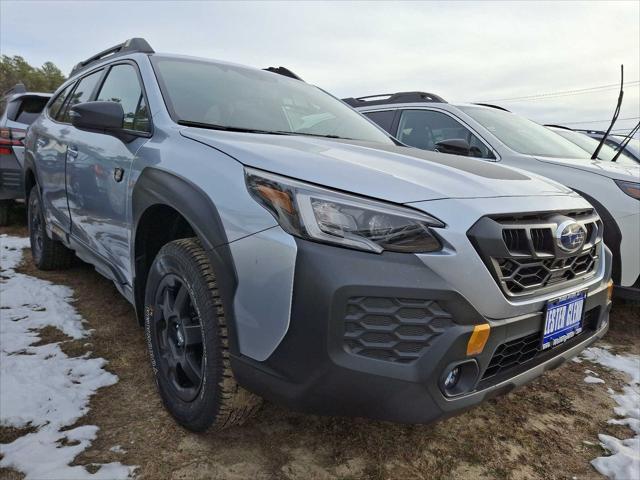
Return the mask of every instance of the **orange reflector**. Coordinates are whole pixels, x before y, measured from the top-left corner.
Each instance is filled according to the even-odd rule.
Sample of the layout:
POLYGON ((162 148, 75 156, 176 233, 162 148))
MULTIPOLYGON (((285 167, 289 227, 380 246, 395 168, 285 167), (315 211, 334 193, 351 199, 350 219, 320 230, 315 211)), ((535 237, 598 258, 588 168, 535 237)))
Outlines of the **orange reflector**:
POLYGON ((489 337, 490 331, 490 324, 482 324, 475 326, 467 346, 467 354, 468 356, 481 354, 483 350, 489 337))
POLYGON ((613 296, 614 286, 614 284, 612 280, 610 280, 608 284, 607 291, 607 295, 608 301, 611 301, 613 296))

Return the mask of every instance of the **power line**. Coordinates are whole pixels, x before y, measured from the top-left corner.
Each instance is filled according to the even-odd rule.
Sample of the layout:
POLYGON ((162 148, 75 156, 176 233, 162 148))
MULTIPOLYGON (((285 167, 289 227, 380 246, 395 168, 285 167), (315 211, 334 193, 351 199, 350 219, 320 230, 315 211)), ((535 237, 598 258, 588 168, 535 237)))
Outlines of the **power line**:
MULTIPOLYGON (((593 93, 599 93, 604 91, 618 89, 620 84, 609 84, 598 86, 578 89, 574 89, 561 91, 542 93, 524 96, 495 99, 491 100, 486 100, 487 103, 494 102, 515 101, 523 101, 536 100, 560 97, 593 93)), ((627 86, 640 85, 640 80, 625 82, 624 85, 627 86)))
MULTIPOLYGON (((610 123, 612 119, 608 118, 610 119, 594 120, 583 121, 563 122, 559 122, 560 125, 570 125, 585 124, 598 123, 605 122, 610 123)), ((620 122, 618 121, 635 120, 640 119, 640 117, 628 117, 624 118, 621 118, 616 121, 620 122)))

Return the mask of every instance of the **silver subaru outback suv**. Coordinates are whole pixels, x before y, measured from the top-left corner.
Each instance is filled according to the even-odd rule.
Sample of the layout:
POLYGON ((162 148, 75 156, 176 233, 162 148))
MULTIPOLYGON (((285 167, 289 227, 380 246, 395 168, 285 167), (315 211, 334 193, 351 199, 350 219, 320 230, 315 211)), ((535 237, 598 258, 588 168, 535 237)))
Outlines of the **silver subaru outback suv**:
POLYGON ((33 259, 40 269, 68 267, 74 253, 109 278, 133 305, 145 329, 153 370, 163 402, 180 424, 195 431, 241 423, 259 406, 261 398, 313 413, 359 416, 403 422, 431 422, 507 392, 558 366, 604 335, 608 326, 611 255, 602 241, 602 223, 592 206, 570 189, 532 174, 464 158, 406 148, 345 104, 280 67, 265 71, 217 61, 155 53, 144 39, 132 39, 78 64, 28 131, 24 173, 33 259))

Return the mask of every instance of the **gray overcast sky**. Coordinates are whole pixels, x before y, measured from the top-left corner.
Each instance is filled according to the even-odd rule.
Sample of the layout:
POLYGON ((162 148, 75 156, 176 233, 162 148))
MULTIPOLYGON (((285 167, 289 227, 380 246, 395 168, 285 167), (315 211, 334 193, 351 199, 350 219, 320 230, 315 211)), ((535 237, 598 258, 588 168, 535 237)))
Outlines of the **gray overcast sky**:
MULTIPOLYGON (((619 83, 619 64, 625 63, 625 81, 637 83, 627 85, 621 118, 640 117, 640 1, 606 2, 388 2, 296 2, 189 2, 161 1, 117 2, 97 1, 45 2, 0 0, 0 52, 7 55, 21 55, 34 66, 51 60, 66 72, 78 61, 133 36, 145 37, 157 51, 211 57, 259 67, 285 65, 307 80, 341 97, 411 90, 435 92, 451 102, 489 100, 601 86, 619 83)), ((614 88, 599 92, 532 101, 500 101, 501 105, 541 122, 578 122, 611 118, 618 92, 614 88)), ((630 127, 638 120, 619 121, 617 128, 630 127)), ((590 128, 605 128, 608 122, 584 124, 590 128)))

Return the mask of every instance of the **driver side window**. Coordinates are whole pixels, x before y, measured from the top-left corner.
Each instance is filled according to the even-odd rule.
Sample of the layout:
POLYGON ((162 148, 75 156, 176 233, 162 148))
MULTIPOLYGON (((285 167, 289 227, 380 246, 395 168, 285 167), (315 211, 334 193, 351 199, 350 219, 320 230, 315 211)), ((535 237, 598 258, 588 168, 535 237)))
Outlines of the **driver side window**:
POLYGON ((408 145, 425 150, 436 151, 436 144, 444 140, 461 139, 466 140, 471 148, 469 156, 488 159, 496 159, 488 147, 475 135, 460 123, 448 115, 439 112, 427 110, 403 110, 400 120, 397 138, 402 142, 408 145))
POLYGON ((123 106, 124 120, 123 127, 126 129, 145 132, 150 132, 150 126, 149 113, 138 77, 135 68, 129 64, 117 64, 111 68, 97 96, 97 101, 105 101, 119 103, 123 106))

